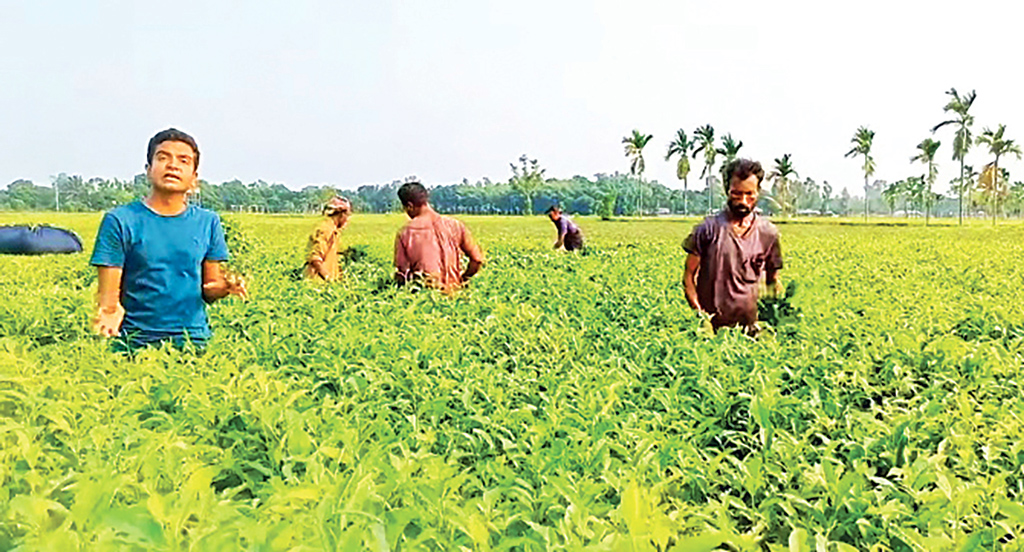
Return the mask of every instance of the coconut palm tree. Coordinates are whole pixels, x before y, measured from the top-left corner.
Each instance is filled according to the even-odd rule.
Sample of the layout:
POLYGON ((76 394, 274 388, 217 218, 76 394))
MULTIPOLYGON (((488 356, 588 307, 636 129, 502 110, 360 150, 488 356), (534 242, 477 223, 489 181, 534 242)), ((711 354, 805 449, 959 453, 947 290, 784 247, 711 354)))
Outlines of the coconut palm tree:
MULTIPOLYGON (((994 161, 983 171, 983 175, 988 172, 990 166, 992 176, 991 181, 994 189, 998 187, 1001 174, 999 170, 999 159, 1004 155, 1015 155, 1019 160, 1022 155, 1021 147, 1011 139, 1004 138, 1005 126, 1001 123, 996 131, 986 128, 982 134, 977 137, 976 144, 988 146, 990 154, 995 157, 994 161)), ((995 210, 993 210, 993 224, 995 224, 995 210)))
POLYGON ((862 169, 864 173, 865 209, 864 215, 866 221, 868 214, 868 180, 875 170, 875 163, 870 154, 873 140, 875 133, 864 126, 860 126, 857 130, 854 136, 850 141, 855 145, 850 151, 846 153, 845 157, 860 155, 864 157, 862 169))
MULTIPOLYGON (((960 161, 960 183, 965 182, 965 157, 971 147, 972 139, 970 128, 974 121, 974 117, 968 113, 976 98, 974 89, 968 94, 961 96, 954 87, 946 93, 952 97, 943 109, 947 113, 951 112, 955 114, 955 118, 944 121, 933 127, 932 132, 936 132, 940 128, 947 125, 956 125, 953 147, 953 159, 960 161)), ((959 190, 959 223, 963 224, 963 185, 959 190)))
POLYGON ((728 177, 725 173, 729 163, 736 159, 739 151, 743 145, 743 141, 736 141, 730 133, 721 137, 721 143, 722 147, 718 148, 718 154, 725 156, 720 169, 723 182, 728 182, 728 177))
POLYGON ((654 136, 649 134, 645 135, 634 129, 631 135, 623 138, 622 143, 626 145, 624 148, 626 156, 631 158, 631 174, 638 177, 638 212, 641 217, 643 214, 643 202, 642 193, 643 173, 645 169, 645 165, 642 152, 644 148, 654 136))
POLYGON ((743 145, 743 141, 737 141, 728 133, 721 138, 722 147, 717 152, 725 157, 725 159, 722 163, 726 165, 736 159, 739 151, 743 145))
MULTIPOLYGON (((696 158, 699 153, 703 152, 705 164, 701 174, 702 179, 706 176, 710 178, 713 173, 713 169, 718 151, 714 146, 714 130, 710 123, 695 130, 694 137, 696 143, 692 152, 693 158, 696 158)), ((707 181, 708 207, 709 212, 713 209, 712 204, 713 202, 712 187, 711 181, 707 181)))
POLYGON ((688 215, 688 175, 690 171, 690 167, 689 154, 695 145, 696 139, 690 139, 687 133, 684 129, 679 129, 675 139, 668 146, 665 160, 669 161, 673 155, 678 155, 676 167, 676 174, 678 179, 682 180, 684 185, 683 200, 683 213, 688 215))
POLYGON ((791 158, 791 154, 784 154, 782 158, 775 158, 775 167, 768 175, 768 179, 774 181, 772 194, 782 210, 784 214, 788 215, 792 214, 794 203, 790 186, 790 177, 800 178, 792 165, 791 158))
POLYGON ((926 227, 930 219, 930 213, 932 194, 932 188, 937 177, 937 166, 935 162, 935 155, 941 143, 930 138, 925 138, 917 147, 920 151, 918 154, 911 158, 911 162, 918 161, 926 165, 928 170, 925 182, 926 186, 924 194, 925 201, 926 227))

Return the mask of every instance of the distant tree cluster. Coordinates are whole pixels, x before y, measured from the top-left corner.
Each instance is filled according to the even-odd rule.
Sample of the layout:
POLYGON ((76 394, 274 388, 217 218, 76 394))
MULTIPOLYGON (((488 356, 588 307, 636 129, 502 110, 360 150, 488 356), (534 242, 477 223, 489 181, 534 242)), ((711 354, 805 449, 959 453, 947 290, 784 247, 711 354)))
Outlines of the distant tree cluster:
MULTIPOLYGON (((464 179, 461 183, 433 186, 431 190, 431 202, 439 212, 449 213, 492 214, 521 214, 541 212, 552 204, 558 203, 569 212, 583 215, 598 214, 610 217, 637 214, 639 194, 643 194, 645 208, 648 213, 664 213, 705 212, 708 207, 702 194, 671 189, 655 181, 640 183, 634 176, 622 174, 597 174, 590 178, 576 176, 570 179, 544 178, 538 163, 524 156, 508 182, 492 182, 486 178, 473 184, 464 179)), ((378 213, 401 211, 396 192, 402 181, 364 185, 354 190, 343 190, 329 186, 309 186, 297 191, 283 185, 259 181, 248 183, 233 180, 217 184, 201 181, 199 191, 192 198, 193 202, 214 210, 230 212, 306 213, 317 212, 326 200, 337 193, 349 197, 356 211, 378 213)), ((145 176, 141 174, 130 180, 91 178, 60 174, 47 185, 39 185, 27 180, 16 180, 0 191, 0 209, 23 211, 103 211, 144 197, 150 188, 145 176)))
MULTIPOLYGON (((536 161, 523 156, 508 182, 493 182, 486 178, 479 181, 440 185, 431 188, 431 203, 440 212, 451 214, 533 214, 542 212, 551 204, 559 204, 569 213, 609 217, 638 215, 642 209, 645 214, 703 214, 720 207, 724 197, 719 177, 713 174, 706 179, 711 189, 683 190, 669 188, 656 181, 640 180, 639 174, 599 173, 591 177, 575 176, 569 179, 544 178, 544 171, 536 161)), ((309 186, 297 191, 280 184, 271 184, 260 180, 249 183, 232 180, 218 184, 200 181, 200 188, 191 201, 205 207, 224 212, 315 213, 332 195, 341 194, 349 198, 357 212, 383 213, 400 211, 396 193, 402 181, 364 185, 354 190, 343 190, 329 186, 309 186)), ((92 178, 60 174, 44 187, 27 180, 16 180, 0 191, 0 209, 22 211, 103 211, 144 197, 150 188, 145 175, 139 174, 131 180, 92 178)), ((864 204, 844 193, 834 197, 828 184, 819 185, 811 179, 792 180, 787 183, 787 204, 794 210, 830 212, 845 214, 854 206, 864 204)), ((776 213, 781 211, 769 193, 760 204, 765 213, 776 213)))
MULTIPOLYGON (((142 198, 148 193, 150 187, 145 175, 140 174, 129 180, 94 178, 86 179, 77 175, 62 174, 52 178, 50 186, 41 186, 27 180, 18 180, 9 184, 4 190, 0 190, 0 209, 24 211, 56 210, 63 211, 101 211, 142 198)), ((223 211, 298 212, 316 211, 335 191, 327 187, 310 186, 296 192, 280 184, 271 184, 261 181, 246 184, 236 179, 216 185, 201 180, 198 192, 192 196, 193 201, 211 209, 223 211)))

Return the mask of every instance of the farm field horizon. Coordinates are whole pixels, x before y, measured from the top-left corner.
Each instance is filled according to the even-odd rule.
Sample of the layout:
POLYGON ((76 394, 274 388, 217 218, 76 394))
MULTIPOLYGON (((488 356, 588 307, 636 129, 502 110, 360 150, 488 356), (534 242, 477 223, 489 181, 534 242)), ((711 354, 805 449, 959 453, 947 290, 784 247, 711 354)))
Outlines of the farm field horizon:
POLYGON ((152 348, 129 360, 89 333, 97 275, 88 262, 101 213, 3 213, 0 224, 52 224, 78 232, 86 252, 64 256, 4 257, 0 286, 0 550, 915 550, 1024 550, 1024 398, 1020 384, 1024 344, 1024 222, 938 219, 873 217, 780 219, 784 283, 793 285, 789 310, 755 340, 734 329, 708 334, 683 297, 683 240, 701 217, 603 220, 577 217, 589 244, 582 256, 553 251, 554 227, 542 216, 462 216, 489 259, 481 273, 456 297, 390 287, 393 241, 406 216, 355 214, 340 239, 350 249, 343 282, 324 287, 295 279, 315 216, 224 214, 233 267, 249 280, 250 300, 225 300, 208 308, 214 335, 204 354, 152 348))

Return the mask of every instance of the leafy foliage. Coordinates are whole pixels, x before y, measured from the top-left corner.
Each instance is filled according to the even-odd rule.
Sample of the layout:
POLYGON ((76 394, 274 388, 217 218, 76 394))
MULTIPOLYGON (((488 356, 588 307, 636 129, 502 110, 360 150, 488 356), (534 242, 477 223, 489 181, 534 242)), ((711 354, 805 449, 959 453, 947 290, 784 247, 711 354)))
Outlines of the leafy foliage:
POLYGON ((520 166, 514 164, 510 164, 513 175, 510 181, 510 185, 512 189, 524 197, 524 208, 522 212, 525 215, 533 214, 533 198, 544 181, 544 169, 540 168, 539 163, 536 159, 530 159, 524 154, 519 158, 520 166))
MULTIPOLYGON (((14 258, 0 279, 0 549, 47 550, 1012 550, 1024 529, 1024 399, 1019 376, 1024 358, 1024 288, 1006 283, 1024 280, 1024 230, 1007 225, 998 244, 983 227, 884 228, 848 225, 782 225, 787 280, 801 282, 775 304, 775 328, 755 340, 734 329, 706 335, 682 296, 680 242, 690 226, 675 221, 609 222, 578 218, 594 248, 584 256, 549 251, 550 224, 541 219, 466 217, 490 259, 487 268, 457 297, 377 287, 390 273, 391 239, 402 217, 356 215, 341 238, 366 255, 347 264, 344 283, 322 287, 281 276, 301 260, 310 217, 238 216, 251 248, 237 259, 249 263, 250 301, 220 302, 209 309, 215 335, 204 355, 153 348, 131 360, 111 352, 87 331, 95 277, 85 254, 52 258, 14 258)), ((61 214, 46 221, 73 228, 91 245, 100 216, 61 214)), ((29 215, 5 215, 4 223, 43 222, 29 215)))

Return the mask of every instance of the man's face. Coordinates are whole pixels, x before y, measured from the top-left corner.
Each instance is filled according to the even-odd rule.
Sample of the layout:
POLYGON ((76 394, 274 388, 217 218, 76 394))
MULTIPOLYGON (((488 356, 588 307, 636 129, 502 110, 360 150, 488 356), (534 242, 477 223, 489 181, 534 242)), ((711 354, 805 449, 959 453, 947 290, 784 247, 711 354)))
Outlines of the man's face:
POLYGON ((348 224, 351 213, 351 211, 347 210, 342 210, 334 213, 332 217, 335 221, 337 227, 344 228, 348 224))
POLYGON ((153 188, 164 192, 185 193, 192 191, 196 185, 197 177, 194 151, 188 144, 178 141, 165 141, 158 145, 154 153, 151 163, 147 168, 147 176, 153 188))
POLYGON ((745 217, 751 213, 756 205, 759 197, 759 184, 757 175, 751 175, 742 180, 735 176, 731 178, 727 205, 732 215, 739 218, 745 217))
POLYGON ((557 210, 553 210, 549 212, 549 216, 550 220, 555 221, 561 220, 560 219, 561 215, 561 211, 557 210))

